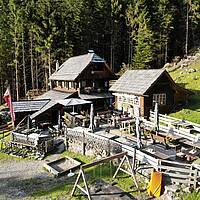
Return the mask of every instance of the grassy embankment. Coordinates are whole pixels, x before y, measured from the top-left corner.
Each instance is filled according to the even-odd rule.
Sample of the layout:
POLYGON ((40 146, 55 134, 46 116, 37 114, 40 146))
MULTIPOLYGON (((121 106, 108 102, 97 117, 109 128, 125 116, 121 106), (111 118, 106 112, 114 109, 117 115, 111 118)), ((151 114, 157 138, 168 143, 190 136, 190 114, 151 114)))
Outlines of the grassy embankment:
POLYGON ((172 72, 170 72, 170 74, 175 82, 185 86, 185 88, 190 90, 194 92, 194 95, 190 97, 190 98, 187 105, 181 110, 178 112, 171 114, 171 116, 182 119, 197 123, 199 123, 200 125, 200 61, 196 63, 191 65, 186 68, 182 69, 180 68, 172 72), (195 69, 195 72, 191 72, 194 71, 195 69))

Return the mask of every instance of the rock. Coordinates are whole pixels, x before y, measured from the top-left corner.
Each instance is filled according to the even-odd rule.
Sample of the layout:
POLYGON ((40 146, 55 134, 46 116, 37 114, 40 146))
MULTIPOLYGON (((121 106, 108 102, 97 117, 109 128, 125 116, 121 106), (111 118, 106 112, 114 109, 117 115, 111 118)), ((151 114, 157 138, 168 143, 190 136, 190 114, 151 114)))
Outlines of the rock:
POLYGON ((196 72, 196 69, 190 68, 192 69, 189 69, 190 74, 191 73, 196 72))
POLYGON ((20 191, 16 194, 17 196, 23 198, 21 197, 25 197, 25 195, 26 195, 24 191, 20 191))
POLYGON ((173 66, 169 63, 167 63, 164 65, 164 69, 172 67, 173 66))
POLYGON ((183 187, 183 192, 188 193, 190 193, 191 192, 190 187, 185 187, 184 189, 183 187))
POLYGON ((181 69, 183 69, 189 66, 187 65, 189 64, 184 63, 181 64, 181 69))
POLYGON ((179 191, 180 190, 178 185, 169 185, 165 186, 165 193, 171 192, 175 193, 179 191))
POLYGON ((199 78, 199 76, 195 76, 191 78, 193 78, 193 80, 198 80, 199 78))
POLYGON ((173 62, 178 63, 180 60, 180 56, 175 56, 175 59, 174 57, 173 62))
POLYGON ((167 192, 169 193, 164 193, 163 195, 156 199, 161 200, 174 200, 173 196, 171 192, 167 192))

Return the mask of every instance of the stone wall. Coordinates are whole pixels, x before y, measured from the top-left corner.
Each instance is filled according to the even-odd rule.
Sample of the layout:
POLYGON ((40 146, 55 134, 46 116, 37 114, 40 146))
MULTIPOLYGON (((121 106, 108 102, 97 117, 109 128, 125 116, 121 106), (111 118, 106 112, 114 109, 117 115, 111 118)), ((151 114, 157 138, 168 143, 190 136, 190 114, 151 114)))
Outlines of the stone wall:
POLYGON ((82 131, 83 132, 70 129, 69 128, 65 134, 66 140, 66 146, 67 150, 74 152, 80 153, 84 155, 96 156, 99 155, 102 157, 103 157, 118 153, 122 151, 122 146, 109 139, 102 136, 96 135, 94 133, 90 133, 82 131))

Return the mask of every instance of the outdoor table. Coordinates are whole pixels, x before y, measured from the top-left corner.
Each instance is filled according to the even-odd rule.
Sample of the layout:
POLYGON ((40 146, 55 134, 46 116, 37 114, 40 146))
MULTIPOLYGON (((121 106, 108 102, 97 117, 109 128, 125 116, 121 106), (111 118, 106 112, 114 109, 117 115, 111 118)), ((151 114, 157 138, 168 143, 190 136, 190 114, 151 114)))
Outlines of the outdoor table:
POLYGON ((191 161, 197 159, 200 154, 200 150, 192 149, 188 149, 181 152, 184 153, 187 159, 187 161, 191 161))
POLYGON ((166 146, 160 145, 150 145, 148 146, 143 149, 142 150, 146 152, 151 154, 153 156, 160 159, 165 160, 171 159, 175 159, 176 155, 176 151, 172 149, 170 149, 166 150, 165 147, 166 146))
POLYGON ((173 140, 179 140, 183 138, 183 137, 170 133, 159 132, 159 134, 165 136, 167 138, 169 138, 173 140))

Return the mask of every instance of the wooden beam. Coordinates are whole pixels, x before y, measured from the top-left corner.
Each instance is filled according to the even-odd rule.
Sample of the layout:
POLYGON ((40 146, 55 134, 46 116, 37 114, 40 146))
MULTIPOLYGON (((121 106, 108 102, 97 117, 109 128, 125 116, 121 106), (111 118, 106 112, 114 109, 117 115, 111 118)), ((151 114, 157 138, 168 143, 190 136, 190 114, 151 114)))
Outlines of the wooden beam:
POLYGON ((81 169, 80 170, 75 183, 72 191, 71 196, 75 196, 74 195, 76 188, 78 188, 84 193, 87 195, 89 200, 91 200, 91 196, 88 186, 85 176, 84 171, 85 170, 81 169), (79 185, 78 186, 79 179, 80 181, 81 175, 85 186, 85 189, 83 188, 79 185))
POLYGON ((73 196, 75 192, 77 186, 82 173, 81 172, 80 170, 75 183, 72 191, 71 196, 73 196))
POLYGON ((82 169, 86 169, 97 165, 103 163, 104 163, 117 158, 121 158, 126 155, 127 155, 127 152, 121 152, 123 153, 115 154, 115 155, 100 159, 100 160, 95 161, 91 163, 85 164, 81 166, 82 169))

